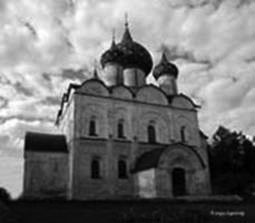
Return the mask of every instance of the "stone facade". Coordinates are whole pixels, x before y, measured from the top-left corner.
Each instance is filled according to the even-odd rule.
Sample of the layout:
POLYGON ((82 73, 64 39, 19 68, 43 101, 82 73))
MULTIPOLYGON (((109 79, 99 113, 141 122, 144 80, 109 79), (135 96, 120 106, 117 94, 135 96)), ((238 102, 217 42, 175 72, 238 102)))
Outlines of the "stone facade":
MULTIPOLYGON (((206 139, 199 129, 197 114, 197 107, 191 99, 184 95, 177 92, 177 81, 178 69, 173 65, 168 63, 165 55, 155 74, 160 86, 144 84, 149 68, 135 60, 136 67, 132 68, 127 63, 130 58, 130 54, 123 64, 119 58, 116 64, 110 54, 119 47, 113 44, 111 50, 103 60, 104 72, 99 76, 96 72, 93 78, 85 81, 80 85, 70 85, 67 92, 63 97, 56 123, 61 132, 66 138, 68 152, 63 154, 47 153, 46 157, 40 153, 26 152, 25 178, 25 194, 36 193, 45 196, 39 190, 53 190, 66 188, 65 194, 70 199, 90 199, 129 198, 141 197, 154 198, 171 198, 176 196, 199 195, 210 195, 210 181, 206 139), (54 169, 54 161, 61 167, 61 173, 54 169), (35 178, 39 173, 46 178, 35 178), (38 180, 34 185, 33 177, 38 180)), ((119 49, 127 49, 122 45, 127 43, 134 54, 136 49, 142 51, 133 57, 139 60, 140 55, 148 56, 144 48, 138 47, 136 42, 132 47, 133 41, 126 26, 124 41, 119 49)), ((143 61, 150 61, 150 58, 143 58, 143 61)), ((123 51, 120 55, 126 55, 123 51)))
POLYGON ((23 196, 27 198, 66 198, 67 196, 68 174, 68 157, 66 154, 58 153, 33 152, 32 152, 27 152, 25 159, 25 169, 24 192, 23 196))
POLYGON ((181 94, 175 96, 169 105, 168 99, 160 89, 154 86, 148 85, 140 88, 135 92, 135 98, 130 89, 124 86, 116 86, 110 91, 101 80, 91 79, 84 82, 80 88, 75 91, 70 100, 70 104, 62 112, 68 114, 65 110, 73 109, 73 118, 68 115, 62 117, 59 125, 61 129, 67 129, 66 124, 70 127, 68 119, 74 120, 73 129, 69 131, 71 135, 67 136, 70 141, 69 150, 72 167, 72 171, 70 175, 72 178, 69 190, 70 197, 74 199, 108 198, 121 197, 143 196, 144 192, 140 190, 147 190, 152 191, 152 189, 142 189, 138 183, 140 178, 146 178, 141 181, 151 180, 145 187, 153 187, 153 193, 147 196, 164 197, 172 197, 171 188, 171 172, 176 166, 185 169, 186 175, 187 194, 192 195, 204 195, 210 193, 210 185, 208 161, 206 148, 206 144, 203 145, 198 124, 196 107, 189 98, 181 94), (123 156, 127 163, 128 169, 134 168, 137 158, 151 150, 169 146, 168 150, 162 154, 158 163, 158 167, 135 173, 134 174, 128 173, 128 179, 118 179, 118 160, 123 156), (99 157, 102 173, 101 179, 92 179, 90 175, 91 173, 91 164, 93 157, 99 157), (147 127, 151 121, 154 125, 156 134, 156 139, 155 143, 148 143, 148 136, 147 127), (92 117, 96 120, 97 136, 89 136, 89 124, 92 117), (118 130, 117 128, 119 119, 123 121, 124 129, 124 138, 118 138, 118 130), (170 146, 182 141, 181 136, 181 128, 185 125, 185 146, 170 146))

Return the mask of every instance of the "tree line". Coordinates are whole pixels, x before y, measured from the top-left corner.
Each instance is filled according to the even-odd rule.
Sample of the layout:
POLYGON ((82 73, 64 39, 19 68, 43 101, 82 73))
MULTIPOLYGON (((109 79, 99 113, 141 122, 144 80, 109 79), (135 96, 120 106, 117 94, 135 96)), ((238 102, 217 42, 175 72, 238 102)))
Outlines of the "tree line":
POLYGON ((208 146, 209 161, 211 177, 212 188, 214 194, 237 194, 243 196, 252 196, 255 191, 255 152, 254 139, 250 139, 245 135, 241 132, 232 131, 220 125, 219 127, 212 137, 212 142, 208 146))

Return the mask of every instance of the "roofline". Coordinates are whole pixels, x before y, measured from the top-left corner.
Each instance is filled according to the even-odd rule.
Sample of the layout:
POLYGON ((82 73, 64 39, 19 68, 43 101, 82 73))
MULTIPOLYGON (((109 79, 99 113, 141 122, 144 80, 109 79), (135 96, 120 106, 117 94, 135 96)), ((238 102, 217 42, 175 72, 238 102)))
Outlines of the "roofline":
MULTIPOLYGON (((183 110, 195 112, 198 110, 194 109, 184 108, 175 107, 170 104, 166 105, 150 103, 141 101, 125 99, 123 98, 117 98, 111 97, 110 99, 114 100, 130 102, 131 103, 135 103, 144 104, 152 106, 158 106, 162 107, 175 109, 179 110, 183 110)), ((91 96, 98 98, 103 98, 108 99, 109 97, 104 96, 100 95, 96 95, 83 92, 75 92, 74 94, 78 95, 82 95, 91 96)))
POLYGON ((201 108, 201 106, 196 104, 191 98, 186 95, 182 93, 176 95, 173 97, 183 97, 190 101, 195 108, 201 108))
MULTIPOLYGON (((153 84, 145 84, 139 87, 137 91, 135 91, 130 87, 123 84, 119 84, 112 86, 107 86, 101 79, 93 78, 89 78, 91 79, 87 79, 79 85, 80 84, 72 84, 74 83, 69 84, 67 92, 62 95, 62 98, 59 111, 58 110, 57 117, 55 123, 57 126, 59 123, 59 119, 62 114, 64 106, 64 104, 68 102, 70 97, 70 93, 73 88, 75 90, 74 94, 82 94, 90 96, 108 98, 108 97, 100 95, 96 95, 83 92, 77 92, 80 88, 90 82, 96 82, 102 85, 107 91, 110 97, 112 95, 113 91, 119 87, 122 87, 126 89, 131 93, 132 97, 132 99, 136 99, 138 94, 142 89, 146 88, 151 87, 162 93, 166 99, 168 103, 167 105, 157 104, 153 104, 141 101, 139 101, 139 103, 149 104, 153 105, 170 107, 175 109, 179 109, 192 111, 196 111, 196 108, 200 108, 202 107, 194 103, 192 99, 182 93, 175 95, 172 96, 172 99, 176 97, 183 97, 190 101, 191 103, 194 107, 194 109, 181 108, 177 108, 173 106, 172 105, 168 95, 159 87, 153 84)), ((127 101, 131 101, 127 99, 121 98, 117 98, 111 97, 111 99, 123 100, 127 101)), ((134 102, 138 102, 138 101, 132 100, 133 103, 134 102)))

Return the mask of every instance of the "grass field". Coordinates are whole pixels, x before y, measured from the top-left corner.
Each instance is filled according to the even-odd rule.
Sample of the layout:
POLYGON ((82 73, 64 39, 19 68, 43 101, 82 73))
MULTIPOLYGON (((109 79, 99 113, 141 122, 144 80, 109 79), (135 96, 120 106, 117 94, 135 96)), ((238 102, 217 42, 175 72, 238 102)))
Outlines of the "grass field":
POLYGON ((178 222, 197 223, 208 222, 212 223, 225 222, 236 222, 240 223, 245 222, 255 223, 255 202, 233 201, 187 201, 165 200, 130 200, 126 201, 122 200, 114 201, 107 200, 107 201, 37 201, 13 201, 7 205, 11 214, 18 222, 25 223, 62 223, 111 222, 136 223, 151 222, 155 223, 159 222, 178 223, 178 222))

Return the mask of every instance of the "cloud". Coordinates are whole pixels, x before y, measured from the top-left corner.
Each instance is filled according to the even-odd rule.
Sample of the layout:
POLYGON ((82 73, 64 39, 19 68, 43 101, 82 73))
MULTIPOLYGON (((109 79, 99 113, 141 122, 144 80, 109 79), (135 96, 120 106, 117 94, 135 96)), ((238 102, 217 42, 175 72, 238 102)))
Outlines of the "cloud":
POLYGON ((23 149, 23 145, 25 133, 27 131, 40 131, 46 133, 46 132, 51 133, 57 132, 56 128, 54 128, 54 125, 51 121, 43 120, 27 119, 18 118, 14 118, 7 120, 1 124, 0 129, 2 134, 1 135, 1 140, 0 151, 4 151, 7 155, 8 153, 12 154, 13 150, 18 150, 22 151, 23 149))
POLYGON ((5 108, 8 104, 8 100, 3 97, 0 97, 0 109, 3 108, 5 108))
MULTIPOLYGON (((120 39, 123 32, 124 13, 129 12, 129 26, 134 40, 141 43, 151 52, 155 64, 159 61, 162 49, 166 49, 168 58, 178 65, 180 73, 178 79, 179 91, 191 96, 198 103, 203 106, 199 111, 200 126, 208 135, 212 134, 219 124, 242 131, 247 134, 254 135, 255 91, 254 73, 255 67, 255 2, 251 0, 153 0, 149 2, 145 0, 106 0, 54 0, 32 0, 9 1, 0 0, 0 24, 1 28, 0 39, 0 138, 1 145, 0 153, 5 156, 21 158, 22 149, 25 131, 31 130, 47 132, 57 131, 53 126, 61 97, 70 82, 78 83, 89 77, 94 67, 95 60, 99 61, 101 54, 110 46, 112 29, 116 28, 116 40, 120 39)), ((149 82, 155 82, 154 78, 149 74, 149 82)))
POLYGON ((11 197, 15 198, 19 196, 21 194, 23 186, 23 159, 15 157, 2 157, 0 153, 0 183, 1 187, 3 187, 7 189, 7 191, 11 193, 11 197))

